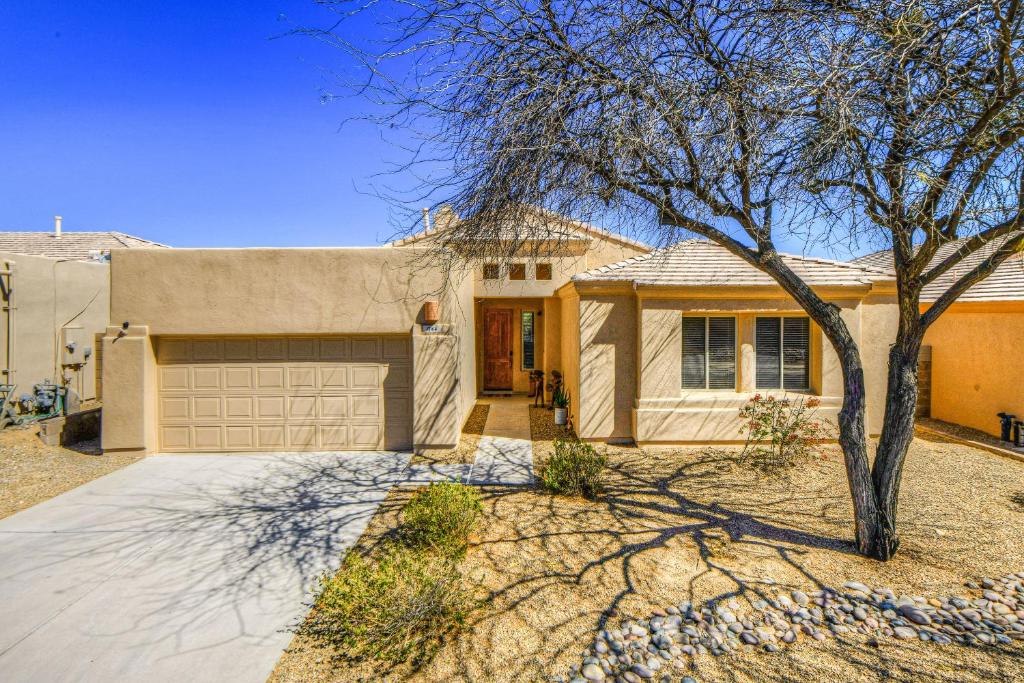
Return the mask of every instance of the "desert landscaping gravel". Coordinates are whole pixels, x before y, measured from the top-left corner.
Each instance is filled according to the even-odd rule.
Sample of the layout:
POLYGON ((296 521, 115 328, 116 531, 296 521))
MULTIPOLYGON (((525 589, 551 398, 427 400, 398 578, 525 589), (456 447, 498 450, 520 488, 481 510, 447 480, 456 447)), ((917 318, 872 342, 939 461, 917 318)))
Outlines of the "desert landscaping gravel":
POLYGON ((114 453, 102 454, 97 440, 77 444, 72 448, 45 445, 37 436, 37 426, 9 428, 0 432, 0 519, 55 496, 139 460, 141 456, 133 453, 114 453))
MULTIPOLYGON (((484 522, 462 566, 484 602, 471 619, 468 630, 419 669, 386 670, 372 662, 352 667, 297 638, 279 663, 271 681, 549 681, 582 677, 584 663, 601 667, 599 639, 611 646, 617 632, 641 642, 648 656, 632 663, 647 667, 650 654, 662 660, 653 680, 738 681, 1024 681, 1024 643, 1016 642, 1021 578, 1009 576, 1024 569, 1024 470, 1019 462, 959 444, 918 438, 913 442, 905 467, 899 514, 902 545, 896 558, 884 564, 857 556, 851 544, 851 507, 840 453, 832 446, 785 474, 770 476, 741 464, 737 449, 605 447, 610 461, 605 493, 597 502, 551 497, 536 490, 484 488, 484 522), (717 657, 708 646, 711 625, 724 645, 717 657), (648 650, 659 630, 673 642, 658 638, 669 657, 648 650), (675 640, 673 615, 690 641, 675 640), (703 621, 683 623, 691 608, 703 621)), ((359 543, 371 545, 393 531, 405 492, 395 491, 359 543)), ((556 432, 535 430, 535 452, 541 460, 556 432)), ((535 410, 538 427, 552 413, 535 410)))

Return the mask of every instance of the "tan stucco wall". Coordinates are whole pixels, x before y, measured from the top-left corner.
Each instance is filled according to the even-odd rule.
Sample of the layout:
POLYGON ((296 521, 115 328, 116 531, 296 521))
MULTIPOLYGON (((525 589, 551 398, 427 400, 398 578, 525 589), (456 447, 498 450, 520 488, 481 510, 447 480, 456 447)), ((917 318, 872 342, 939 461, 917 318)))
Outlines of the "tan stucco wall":
POLYGON ((606 239, 594 236, 586 254, 586 266, 588 270, 620 261, 649 252, 649 248, 643 248, 614 240, 606 239))
MULTIPOLYGON (((743 441, 737 411, 755 393, 778 393, 756 389, 754 332, 757 315, 804 315, 795 301, 779 294, 720 297, 710 290, 671 294, 597 292, 589 295, 585 289, 580 292, 580 356, 582 365, 578 427, 581 438, 615 439, 630 435, 639 443, 676 442, 743 441), (734 315, 737 319, 737 386, 735 391, 684 391, 681 386, 682 340, 681 319, 683 315, 734 315), (632 371, 634 382, 625 378, 632 371), (635 363, 628 360, 635 352, 635 363)), ((868 429, 874 434, 880 426, 885 392, 885 362, 895 311, 886 297, 862 302, 859 296, 831 296, 854 336, 859 340, 867 369, 868 429)), ((842 401, 842 374, 835 351, 816 325, 811 326, 810 394, 821 398, 820 417, 834 422, 842 401)))
POLYGON ((579 387, 577 393, 580 409, 576 430, 582 438, 610 440, 628 439, 632 436, 631 413, 636 393, 636 348, 634 343, 636 326, 636 298, 631 295, 581 296, 579 303, 579 330, 580 360, 579 387))
POLYGON ((68 340, 77 340, 80 349, 92 348, 92 355, 80 371, 68 369, 64 371, 71 381, 69 385, 84 399, 96 398, 97 334, 104 333, 109 321, 109 265, 99 263, 58 259, 0 252, 0 261, 12 270, 11 280, 13 313, 10 318, 14 333, 9 335, 7 313, 0 317, 0 366, 7 362, 6 353, 9 343, 12 354, 8 368, 14 371, 8 380, 18 385, 17 394, 30 393, 33 385, 46 379, 59 382, 62 370, 63 354, 62 328, 68 327, 68 340))
POLYGON ((1024 363, 1021 358, 1022 341, 1024 337, 1024 302, 1003 302, 987 304, 959 303, 943 313, 927 332, 924 342, 932 348, 931 417, 970 427, 998 436, 1000 423, 995 414, 1002 411, 1024 417, 1024 363))
POLYGON ((106 405, 103 444, 106 449, 156 450, 155 383, 146 379, 155 373, 151 338, 163 335, 322 334, 413 334, 414 447, 454 445, 476 395, 472 383, 474 355, 471 280, 459 273, 450 281, 440 269, 428 267, 419 249, 383 248, 359 249, 233 249, 211 250, 134 250, 114 253, 111 268, 111 321, 130 321, 132 333, 119 340, 113 327, 104 342, 104 389, 106 396, 124 396, 106 405), (423 334, 420 327, 423 303, 432 298, 441 304, 439 334, 423 334))

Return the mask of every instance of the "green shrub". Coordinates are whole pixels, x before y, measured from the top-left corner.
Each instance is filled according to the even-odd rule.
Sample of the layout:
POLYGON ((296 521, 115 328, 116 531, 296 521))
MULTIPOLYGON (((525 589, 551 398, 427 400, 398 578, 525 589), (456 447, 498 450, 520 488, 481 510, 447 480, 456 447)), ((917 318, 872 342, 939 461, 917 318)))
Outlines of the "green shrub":
POLYGON ((453 560, 444 556, 416 551, 392 544, 383 548, 375 557, 365 558, 352 550, 346 554, 340 568, 333 576, 325 574, 320 578, 316 604, 299 632, 322 645, 332 646, 342 659, 350 661, 378 660, 393 665, 410 661, 414 668, 428 659, 444 641, 462 628, 473 605, 472 598, 464 588, 461 576, 453 560))
POLYGON ((404 507, 402 513, 401 538, 410 547, 433 551, 452 558, 461 558, 465 553, 470 534, 474 531, 478 523, 482 508, 477 492, 471 487, 456 482, 435 482, 418 491, 404 507))
POLYGON ((607 460, 605 455, 599 453, 588 443, 575 439, 560 439, 555 440, 553 455, 540 467, 539 476, 542 486, 547 490, 555 494, 593 498, 602 490, 602 476, 607 460))

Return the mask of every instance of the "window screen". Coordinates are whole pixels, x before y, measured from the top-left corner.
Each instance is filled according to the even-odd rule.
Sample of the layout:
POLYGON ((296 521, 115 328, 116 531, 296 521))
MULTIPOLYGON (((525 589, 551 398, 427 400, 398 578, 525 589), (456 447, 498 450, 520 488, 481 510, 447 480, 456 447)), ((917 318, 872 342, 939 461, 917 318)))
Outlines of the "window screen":
POLYGON ((756 386, 760 389, 780 389, 803 390, 809 387, 809 319, 804 317, 767 317, 756 319, 756 386))
POLYGON ((531 370, 535 368, 535 316, 534 312, 523 311, 521 319, 522 357, 522 367, 526 370, 531 370))
POLYGON ((731 317, 688 317, 683 317, 683 340, 682 383, 683 389, 734 389, 736 376, 735 327, 735 319, 731 317))

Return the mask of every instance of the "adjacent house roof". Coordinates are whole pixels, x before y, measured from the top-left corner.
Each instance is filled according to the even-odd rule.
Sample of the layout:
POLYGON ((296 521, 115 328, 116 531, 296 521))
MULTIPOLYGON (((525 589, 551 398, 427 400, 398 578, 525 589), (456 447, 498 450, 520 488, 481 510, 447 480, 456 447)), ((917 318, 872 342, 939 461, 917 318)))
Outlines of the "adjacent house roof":
MULTIPOLYGON (((1024 254, 1018 254, 1006 260, 989 276, 969 289, 959 297, 957 301, 1017 301, 1024 300, 1024 254)), ((921 300, 927 302, 936 300, 940 296, 961 277, 989 256, 1005 242, 1020 233, 1012 233, 995 240, 965 258, 958 264, 925 287, 922 292, 921 300)), ((893 256, 891 250, 884 250, 867 255, 854 260, 856 264, 880 268, 893 273, 893 256)), ((929 267, 936 265, 956 251, 969 238, 965 238, 940 246, 929 267)))
POLYGON ((95 232, 74 232, 64 231, 59 238, 52 232, 0 232, 0 251, 6 252, 75 260, 94 260, 97 254, 108 255, 111 249, 126 248, 168 248, 166 245, 115 231, 95 232))
MULTIPOLYGON (((537 206, 527 206, 526 210, 545 222, 542 228, 533 228, 521 232, 512 227, 500 230, 498 240, 503 239, 502 233, 507 233, 510 240, 522 239, 525 235, 553 242, 574 241, 586 241, 594 237, 642 250, 648 251, 652 248, 643 242, 598 228, 588 223, 578 221, 537 206)), ((408 246, 438 233, 442 228, 424 230, 410 236, 392 242, 390 246, 408 246)), ((443 221, 444 212, 451 212, 446 206, 438 210, 438 224, 443 221)), ((494 239, 492 235, 482 239, 494 239)))
MULTIPOLYGON (((631 281, 639 285, 668 286, 767 286, 778 285, 775 280, 719 245, 704 239, 687 239, 670 247, 591 270, 573 277, 576 282, 631 281)), ((782 257, 789 267, 807 283, 816 286, 857 286, 891 278, 885 271, 871 267, 825 259, 783 254, 782 257)))

